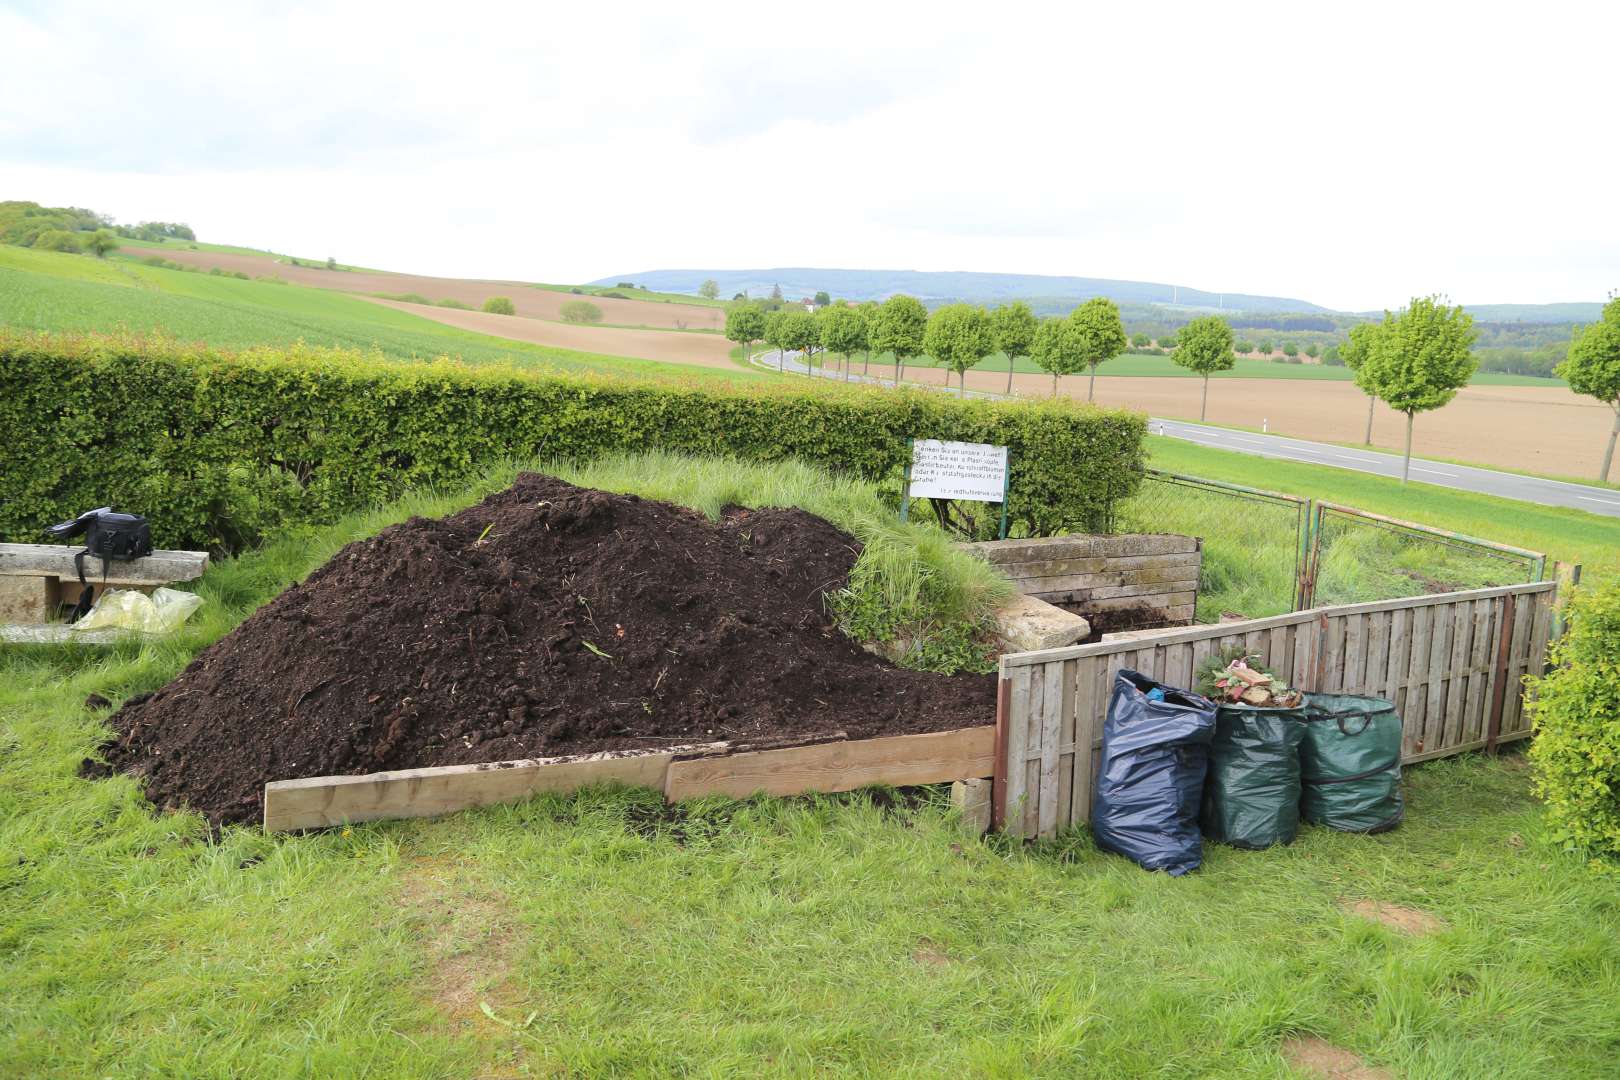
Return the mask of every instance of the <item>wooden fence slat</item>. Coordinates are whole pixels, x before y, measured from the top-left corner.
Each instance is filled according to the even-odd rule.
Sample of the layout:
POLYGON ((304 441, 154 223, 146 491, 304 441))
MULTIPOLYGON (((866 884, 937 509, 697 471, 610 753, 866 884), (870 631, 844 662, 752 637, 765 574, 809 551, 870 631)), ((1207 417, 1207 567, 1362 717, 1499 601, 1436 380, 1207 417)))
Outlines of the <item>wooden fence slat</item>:
POLYGON ((1421 608, 1412 610, 1413 625, 1410 666, 1407 675, 1408 694, 1406 711, 1402 713, 1406 756, 1425 752, 1430 748, 1427 741, 1428 707, 1429 703, 1427 679, 1429 657, 1432 651, 1433 608, 1421 608))
POLYGON ((1191 689, 1193 672, 1192 655, 1193 643, 1180 643, 1165 647, 1162 670, 1164 674, 1161 681, 1180 689, 1191 689))
POLYGON ((1382 697, 1384 693, 1390 643, 1389 637, 1393 616, 1393 612, 1377 612, 1365 614, 1366 638, 1364 664, 1358 674, 1359 692, 1368 695, 1382 697))
POLYGON ((1452 633, 1451 609, 1437 608, 1433 610, 1428 667, 1428 687, 1424 734, 1425 750, 1441 749, 1446 745, 1444 724, 1445 680, 1446 667, 1450 656, 1450 640, 1452 633))
POLYGON ((1265 643, 1261 651, 1264 653, 1266 661, 1288 685, 1296 685, 1293 670, 1292 627, 1275 627, 1265 632, 1265 643))
POLYGON ((1056 824, 1060 829, 1071 822, 1074 777, 1073 756, 1076 750, 1077 705, 1078 689, 1077 683, 1079 661, 1059 661, 1062 671, 1059 742, 1057 763, 1058 777, 1058 795, 1056 809, 1056 824))
POLYGON ((1491 634, 1497 600, 1479 600, 1472 604, 1472 640, 1469 658, 1469 674, 1463 716, 1462 740, 1470 741, 1485 737, 1486 710, 1489 701, 1485 688, 1491 677, 1490 655, 1495 638, 1491 634))
POLYGON ((1005 794, 996 797, 1004 815, 1004 828, 1017 835, 1024 835, 1022 824, 1025 807, 1032 795, 1027 786, 1026 764, 1029 741, 1029 726, 1032 716, 1032 687, 1039 669, 1032 667, 1017 667, 1003 673, 1011 683, 1008 716, 1005 735, 1006 743, 1005 755, 1007 772, 1005 794))
POLYGON ((1528 670, 1535 619, 1535 602, 1533 598, 1522 598, 1515 606, 1515 620, 1510 658, 1508 695, 1503 724, 1504 733, 1517 732, 1524 727, 1522 692, 1524 676, 1528 670))
POLYGON ((814 791, 831 792, 851 790, 872 784, 915 785, 985 777, 993 774, 995 763, 995 728, 990 725, 942 732, 823 743, 780 749, 674 760, 668 764, 666 795, 672 802, 707 794, 741 798, 757 793, 780 796, 814 791))
POLYGON ((1463 718, 1466 699, 1466 670, 1472 647, 1473 615, 1471 603, 1458 603, 1451 610, 1452 637, 1449 668, 1447 674, 1445 746, 1453 746, 1464 742, 1463 718))
POLYGON ((1325 658, 1320 689, 1329 692, 1344 692, 1344 666, 1347 631, 1347 618, 1331 618, 1327 624, 1325 658))
POLYGON ((1058 823, 1059 782, 1058 777, 1059 746, 1063 723, 1062 715, 1064 702, 1063 679, 1066 661, 1057 661, 1043 666, 1042 673, 1042 697, 1040 713, 1040 777, 1037 813, 1037 831, 1040 838, 1049 839, 1055 835, 1058 823))
POLYGON ((1072 777, 1072 796, 1068 818, 1070 825, 1090 820, 1092 785, 1095 753, 1094 742, 1101 735, 1103 716, 1112 686, 1105 681, 1107 673, 1107 662, 1099 656, 1076 660, 1076 690, 1075 701, 1074 754, 1071 767, 1072 777))
POLYGON ((1396 704, 1398 714, 1403 716, 1408 692, 1405 686, 1405 676, 1411 653, 1411 611, 1407 609, 1397 609, 1391 613, 1388 653, 1381 695, 1396 704))
POLYGON ((1345 642, 1343 688, 1346 692, 1361 693, 1365 663, 1366 642, 1368 614, 1356 614, 1345 617, 1345 642))

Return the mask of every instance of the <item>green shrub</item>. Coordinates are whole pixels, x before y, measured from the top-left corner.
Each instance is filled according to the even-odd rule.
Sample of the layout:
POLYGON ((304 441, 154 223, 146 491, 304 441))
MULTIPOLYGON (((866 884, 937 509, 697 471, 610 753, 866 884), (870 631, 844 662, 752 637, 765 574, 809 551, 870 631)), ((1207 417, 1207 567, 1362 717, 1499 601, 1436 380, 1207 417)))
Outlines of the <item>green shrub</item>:
POLYGON ((908 438, 944 438, 1010 446, 1010 520, 1026 535, 1105 527, 1113 502, 1134 492, 1144 469, 1143 415, 1061 401, 1024 402, 960 401, 933 393, 769 382, 728 386, 557 374, 494 365, 471 368, 454 361, 402 365, 373 354, 298 346, 233 354, 153 339, 33 335, 0 330, 0 429, 10 433, 0 483, 0 539, 31 540, 46 525, 108 502, 150 516, 158 546, 236 549, 288 525, 324 524, 413 488, 461 483, 495 460, 540 457, 584 458, 629 448, 712 453, 765 461, 798 458, 883 486, 897 502, 908 438))
POLYGON ((59 229, 47 229, 39 232, 31 244, 34 249, 72 253, 78 253, 82 251, 81 239, 75 232, 59 229))
POLYGON ((435 306, 464 310, 471 310, 471 305, 465 303, 456 299, 450 298, 444 298, 435 302, 435 306))
POLYGON ((1593 856, 1595 864, 1620 873, 1620 729, 1620 578, 1596 587, 1579 590, 1566 609, 1568 632, 1551 647, 1551 671, 1544 677, 1531 679, 1527 701, 1536 731, 1529 755, 1535 769, 1537 794, 1546 801, 1554 837, 1568 849, 1593 856))
POLYGON ((588 301, 577 300, 564 302, 560 308, 560 314, 564 321, 577 324, 596 324, 601 322, 603 318, 603 313, 600 307, 588 301))
POLYGON ((483 305, 483 312, 505 315, 515 315, 515 306, 510 298, 502 296, 488 298, 483 305))

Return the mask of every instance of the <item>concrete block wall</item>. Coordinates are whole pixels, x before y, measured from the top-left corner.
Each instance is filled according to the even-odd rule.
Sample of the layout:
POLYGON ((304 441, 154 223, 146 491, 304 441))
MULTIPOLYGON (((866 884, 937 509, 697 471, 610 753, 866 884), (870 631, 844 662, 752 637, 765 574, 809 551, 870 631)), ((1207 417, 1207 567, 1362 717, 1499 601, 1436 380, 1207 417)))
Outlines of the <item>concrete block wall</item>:
POLYGON ((984 542, 970 545, 1009 576, 1024 593, 1088 617, 1103 631, 1114 632, 1150 626, 1187 625, 1193 622, 1201 560, 1201 541, 1195 537, 1172 534, 1117 534, 1113 535, 1073 535, 1043 538, 984 542))

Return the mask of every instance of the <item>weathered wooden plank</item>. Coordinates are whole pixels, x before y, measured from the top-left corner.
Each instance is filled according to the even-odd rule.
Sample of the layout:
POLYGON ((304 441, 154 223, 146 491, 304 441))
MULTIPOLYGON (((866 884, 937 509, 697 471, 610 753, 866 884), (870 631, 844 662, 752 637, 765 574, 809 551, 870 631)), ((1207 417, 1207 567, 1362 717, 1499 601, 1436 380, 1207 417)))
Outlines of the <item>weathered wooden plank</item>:
POLYGON ((1491 654, 1496 638, 1493 633, 1496 611, 1501 602, 1501 598, 1475 601, 1472 605, 1472 631, 1469 672, 1467 683, 1461 739, 1468 741, 1485 738, 1490 700, 1486 692, 1487 685, 1491 680, 1491 654))
POLYGON ((1445 739, 1445 700, 1446 680, 1449 673, 1453 627, 1452 610, 1448 607, 1435 607, 1432 613, 1432 619, 1428 671, 1428 688, 1425 727, 1425 750, 1442 749, 1448 745, 1445 739))
POLYGON ((1344 657, 1347 634, 1347 616, 1334 617, 1330 615, 1324 636, 1325 640, 1325 659, 1322 669, 1320 690, 1327 692, 1342 692, 1344 687, 1344 657))
POLYGON ((1447 679, 1446 727, 1446 746, 1458 745, 1464 741, 1464 712, 1467 690, 1467 670, 1472 649, 1473 615, 1472 602, 1461 602, 1450 608, 1452 630, 1451 649, 1447 679))
MULTIPOLYGON (((1221 637, 1234 627, 1241 629, 1267 629, 1273 626, 1291 625, 1310 621, 1316 617, 1313 613, 1291 613, 1256 620, 1219 626, 1201 625, 1166 632, 1160 640, 1171 643, 1221 637)), ((1005 654, 1002 659, 1004 665, 1010 668, 1026 665, 1044 663, 1054 659, 1068 659, 1091 655, 1108 655, 1132 646, 1116 642, 1103 641, 1065 647, 1061 649, 1005 654)))
POLYGON ((1030 743, 1030 728, 1036 681, 1042 669, 1029 667, 1008 669, 1004 661, 1002 670, 1011 683, 1005 740, 1006 770, 1006 791, 1004 799, 998 795, 1004 809, 1004 829, 1014 835, 1023 835, 1022 824, 1026 807, 1035 794, 1028 788, 1026 767, 1030 743))
POLYGON ((1319 624, 1312 618, 1306 621, 1290 624, 1293 634, 1292 682, 1294 686, 1313 691, 1321 689, 1315 685, 1315 664, 1320 635, 1319 624))
POLYGON ((1196 577, 1183 577, 1178 574, 1152 578, 1146 581, 1115 583, 1093 577, 1042 578, 1021 582, 1022 592, 1053 602, 1052 597, 1061 597, 1063 601, 1072 603, 1190 593, 1197 591, 1196 577))
POLYGON ((665 792, 671 802, 706 795, 723 795, 740 798, 757 793, 780 796, 812 792, 843 792, 872 784, 915 785, 991 776, 995 766, 994 726, 987 725, 943 732, 821 743, 783 749, 679 759, 669 762, 665 792))
POLYGON ((986 833, 992 825, 992 782, 983 778, 971 778, 953 782, 951 792, 952 807, 960 811, 962 827, 969 835, 977 837, 986 833))
POLYGON ((51 613, 51 591, 47 579, 42 577, 0 577, 0 624, 41 624, 47 622, 51 613))
POLYGON ((1198 538, 1177 534, 1076 534, 1066 536, 981 542, 965 545, 996 565, 1041 559, 1097 556, 1106 557, 1129 557, 1193 552, 1199 550, 1198 538))
POLYGON ((1058 661, 1044 666, 1041 680, 1043 685, 1040 709, 1040 780, 1037 822, 1037 836, 1047 840, 1054 836, 1059 822, 1059 794, 1058 763, 1060 755, 1060 740, 1063 723, 1063 683, 1066 661, 1058 661))
POLYGON ((1264 634, 1264 643, 1259 650, 1264 657, 1267 664, 1289 685, 1295 685, 1293 670, 1293 653, 1290 627, 1277 627, 1266 631, 1256 632, 1264 634))
POLYGON ((1428 705, 1428 687, 1427 682, 1428 660, 1432 650, 1433 613, 1431 608, 1411 609, 1412 625, 1410 655, 1410 662, 1405 681, 1408 688, 1403 716, 1403 730, 1407 755, 1423 753, 1429 749, 1427 741, 1428 705))
POLYGON ((1072 736, 1074 750, 1071 764, 1072 792, 1067 820, 1070 825, 1089 820, 1092 789, 1094 742, 1101 735, 1103 715, 1111 686, 1108 682, 1107 660, 1098 656, 1074 661, 1075 679, 1074 724, 1072 736))
POLYGON ((1161 681, 1181 689, 1191 689, 1193 669, 1192 656, 1193 643, 1179 643, 1165 647, 1160 669, 1163 673, 1161 681))
POLYGON ((1192 569, 1195 574, 1201 560, 1201 553, 1195 552, 1157 555, 1060 557, 1012 562, 996 562, 997 567, 1010 577, 1021 580, 1066 576, 1102 576, 1175 567, 1192 569))
POLYGON ((1365 664, 1367 627, 1366 620, 1371 612, 1348 615, 1344 620, 1345 632, 1344 672, 1341 685, 1347 693, 1361 693, 1365 664))
MULTIPOLYGON (((131 562, 110 561, 104 568, 102 560, 92 556, 84 560, 86 580, 112 585, 158 585, 193 580, 201 577, 208 565, 208 552, 161 549, 131 562)), ((0 576, 20 576, 70 578, 78 582, 74 559, 83 546, 27 544, 0 544, 0 576)))
POLYGON ((613 782, 663 790, 673 751, 657 751, 577 759, 544 759, 403 770, 356 776, 332 776, 283 780, 266 784, 264 798, 264 828, 271 833, 383 819, 434 816, 474 807, 520 800, 541 792, 571 792, 592 784, 613 782))
POLYGON ((1358 674, 1357 684, 1361 693, 1376 696, 1383 696, 1388 661, 1389 637, 1394 612, 1375 612, 1364 615, 1365 636, 1364 661, 1358 674))
POLYGON ((1509 733, 1526 728, 1523 706, 1524 677, 1528 669, 1535 618, 1535 602, 1533 598, 1516 598, 1509 666, 1509 680, 1504 710, 1503 731, 1509 733))
POLYGON ((1380 695, 1396 704, 1398 714, 1403 716, 1408 691, 1405 686, 1405 675, 1409 661, 1411 648, 1411 621, 1412 613, 1410 609, 1396 609, 1390 613, 1391 617, 1385 668, 1381 685, 1380 695))

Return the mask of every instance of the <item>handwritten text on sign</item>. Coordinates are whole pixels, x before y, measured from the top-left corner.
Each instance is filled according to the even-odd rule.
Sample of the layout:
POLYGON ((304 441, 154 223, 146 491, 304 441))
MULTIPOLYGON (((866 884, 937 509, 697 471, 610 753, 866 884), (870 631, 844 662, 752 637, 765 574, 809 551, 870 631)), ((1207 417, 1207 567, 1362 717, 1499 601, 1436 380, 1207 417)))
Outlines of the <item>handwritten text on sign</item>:
POLYGON ((913 450, 909 495, 914 498, 940 498, 987 502, 1003 502, 1008 450, 1003 446, 936 440, 915 440, 913 450))

